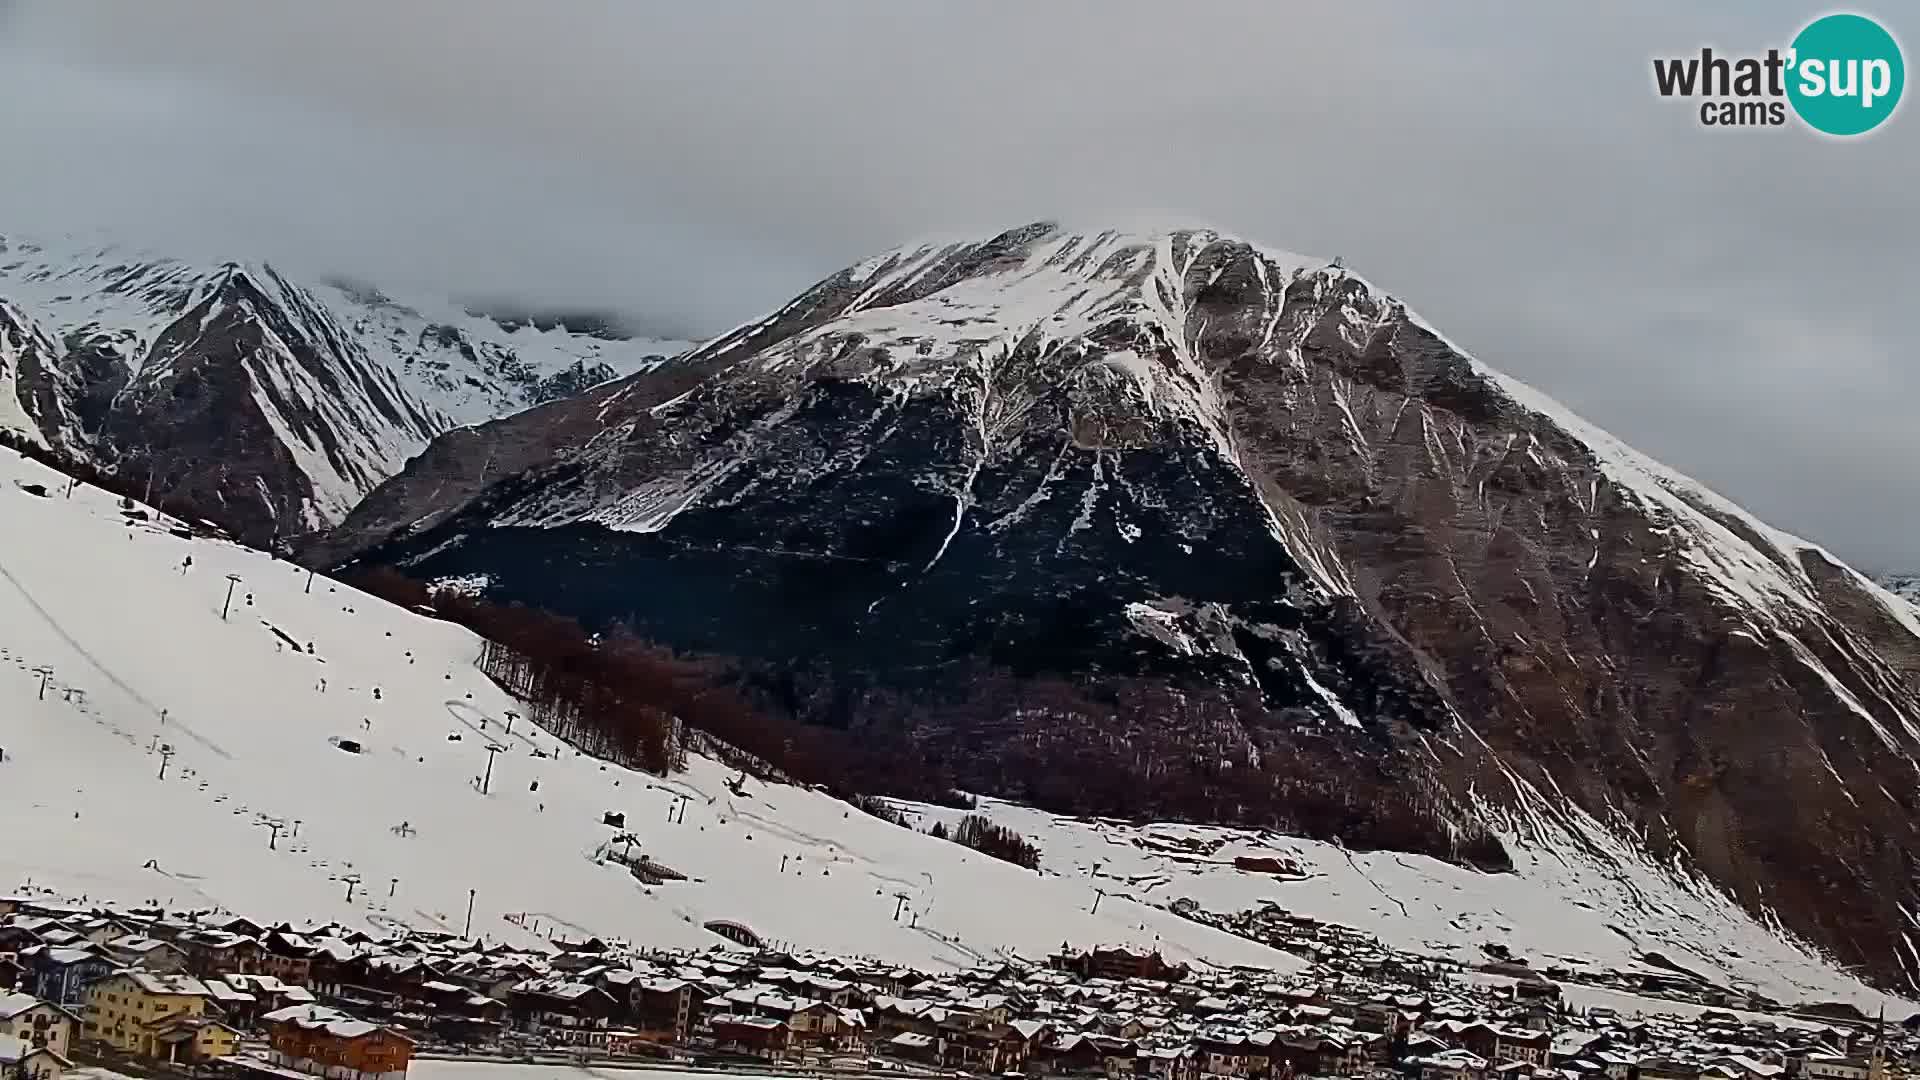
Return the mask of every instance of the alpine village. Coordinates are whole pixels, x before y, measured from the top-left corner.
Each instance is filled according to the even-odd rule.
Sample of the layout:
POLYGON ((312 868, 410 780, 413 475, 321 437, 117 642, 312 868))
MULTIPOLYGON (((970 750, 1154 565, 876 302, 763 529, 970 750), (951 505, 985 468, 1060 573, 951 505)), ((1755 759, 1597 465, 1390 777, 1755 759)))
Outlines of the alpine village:
POLYGON ((1066 945, 1045 960, 988 956, 962 973, 930 974, 865 958, 822 955, 763 941, 744 925, 709 927, 737 944, 687 953, 546 933, 541 949, 403 929, 385 938, 342 926, 263 922, 218 910, 113 909, 30 890, 0 898, 0 1066, 7 1080, 208 1076, 399 1080, 422 1062, 471 1061, 609 1068, 856 1074, 1272 1080, 1314 1076, 1404 1080, 1880 1080, 1920 1074, 1920 1018, 1870 1017, 1845 1004, 1788 1006, 1719 988, 1675 965, 1604 971, 1531 963, 1490 942, 1479 968, 1397 952, 1356 930, 1292 915, 1271 905, 1228 918, 1188 912, 1308 959, 1304 975, 1184 965, 1143 949, 1066 945))

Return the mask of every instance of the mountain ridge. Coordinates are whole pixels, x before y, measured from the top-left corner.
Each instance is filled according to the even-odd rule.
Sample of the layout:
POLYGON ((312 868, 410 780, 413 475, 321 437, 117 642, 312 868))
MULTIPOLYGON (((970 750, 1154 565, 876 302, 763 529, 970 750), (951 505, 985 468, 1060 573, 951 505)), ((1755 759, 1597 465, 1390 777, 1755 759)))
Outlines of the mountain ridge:
POLYGON ((155 476, 155 487, 263 544, 330 525, 439 433, 567 395, 663 359, 688 344, 505 326, 449 304, 397 300, 377 290, 338 282, 297 283, 270 264, 233 262, 205 265, 66 238, 54 243, 0 239, 0 332, 10 356, 0 373, 0 426, 93 466, 155 476))

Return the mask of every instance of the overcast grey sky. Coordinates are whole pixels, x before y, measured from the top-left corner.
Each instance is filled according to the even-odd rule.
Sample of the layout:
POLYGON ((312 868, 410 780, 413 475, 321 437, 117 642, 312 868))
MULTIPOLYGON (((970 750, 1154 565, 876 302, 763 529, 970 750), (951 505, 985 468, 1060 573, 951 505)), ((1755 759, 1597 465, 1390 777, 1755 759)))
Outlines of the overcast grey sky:
MULTIPOLYGON (((1487 362, 1535 383, 1639 447, 1868 568, 1920 566, 1920 331, 1908 312, 1920 290, 1920 120, 1911 104, 1865 140, 1827 142, 1799 129, 1703 130, 1690 107, 1652 94, 1649 57, 1781 45, 1822 6, 1723 3, 1599 9, 1515 4, 1000 2, 409 0, 123 2, 0 0, 0 231, 104 231, 185 254, 277 259, 305 269, 349 271, 394 286, 618 309, 664 332, 709 334, 771 306, 850 261, 928 232, 995 228, 1043 217, 1190 216, 1294 251, 1336 255, 1397 293, 1487 362)), ((1894 34, 1920 41, 1920 16, 1883 9, 1894 34)))

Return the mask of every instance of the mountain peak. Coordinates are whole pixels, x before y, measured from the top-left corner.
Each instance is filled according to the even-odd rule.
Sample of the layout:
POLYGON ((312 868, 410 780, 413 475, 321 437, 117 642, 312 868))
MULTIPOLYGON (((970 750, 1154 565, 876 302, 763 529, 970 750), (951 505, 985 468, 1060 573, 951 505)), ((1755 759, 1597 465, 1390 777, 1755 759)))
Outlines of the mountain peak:
POLYGON ((956 263, 977 272, 1003 271, 1043 264, 1071 273, 1096 275, 1116 269, 1107 262, 1113 256, 1159 253, 1162 262, 1171 262, 1193 251, 1217 244, 1262 256, 1272 265, 1290 270, 1329 265, 1326 261, 1255 242, 1215 227, 1169 221, 1154 223, 1070 225, 1044 219, 991 234, 924 238, 862 260, 845 271, 851 281, 868 281, 892 268, 914 267, 924 270, 935 263, 956 263))
POLYGON ((786 675, 794 700, 831 703, 820 722, 906 733, 966 789, 1046 798, 1059 811, 1130 815, 1201 813, 1180 799, 1194 791, 1263 823, 1310 821, 1343 840, 1477 860, 1487 827, 1522 845, 1540 821, 1586 816, 1891 982, 1913 894, 1905 867, 1920 854, 1920 811, 1904 796, 1920 763, 1920 616, 1831 556, 1633 450, 1537 391, 1480 363, 1393 297, 1347 269, 1205 228, 1071 230, 1043 221, 984 237, 905 246, 862 261, 673 363, 538 411, 440 440, 354 512, 334 543, 427 576, 484 579, 492 599, 536 604, 683 649, 731 655, 786 675), (1114 701, 1180 701, 1156 706, 1076 703, 1066 691, 1008 691, 981 669, 1016 679, 1096 680, 1114 701), (1036 759, 1043 769, 1102 782, 1082 793, 1028 777, 1036 759), (868 687, 927 698, 895 712, 868 687), (1899 892, 1808 883, 1909 882, 1899 892), (1223 769, 1170 780, 1171 761, 1223 769), (1288 772, 1311 761, 1311 784, 1288 772))

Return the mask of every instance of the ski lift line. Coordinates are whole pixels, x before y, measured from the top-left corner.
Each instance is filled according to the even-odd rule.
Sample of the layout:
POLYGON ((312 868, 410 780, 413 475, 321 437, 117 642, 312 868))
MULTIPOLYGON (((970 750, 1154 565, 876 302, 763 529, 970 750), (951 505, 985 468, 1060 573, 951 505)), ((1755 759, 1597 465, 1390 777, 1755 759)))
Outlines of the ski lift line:
MULTIPOLYGON (((923 916, 931 913, 936 883, 932 875, 923 871, 919 876, 924 879, 924 883, 915 883, 888 875, 876 869, 884 863, 849 847, 845 843, 807 833, 776 821, 742 809, 730 797, 725 804, 730 817, 749 822, 773 835, 791 842, 837 854, 854 863, 855 872, 866 874, 870 879, 882 884, 904 889, 914 889, 918 894, 915 898, 923 916)), ((689 781, 669 780, 654 785, 673 794, 707 797, 707 793, 689 781)))
MULTIPOLYGON (((4 578, 57 636, 134 702, 157 716, 163 710, 121 679, 70 634, 48 610, 44 608, 22 582, 0 562, 0 578, 4 578)), ((177 730, 223 760, 233 761, 232 755, 179 720, 170 718, 168 722, 170 730, 177 730)))

